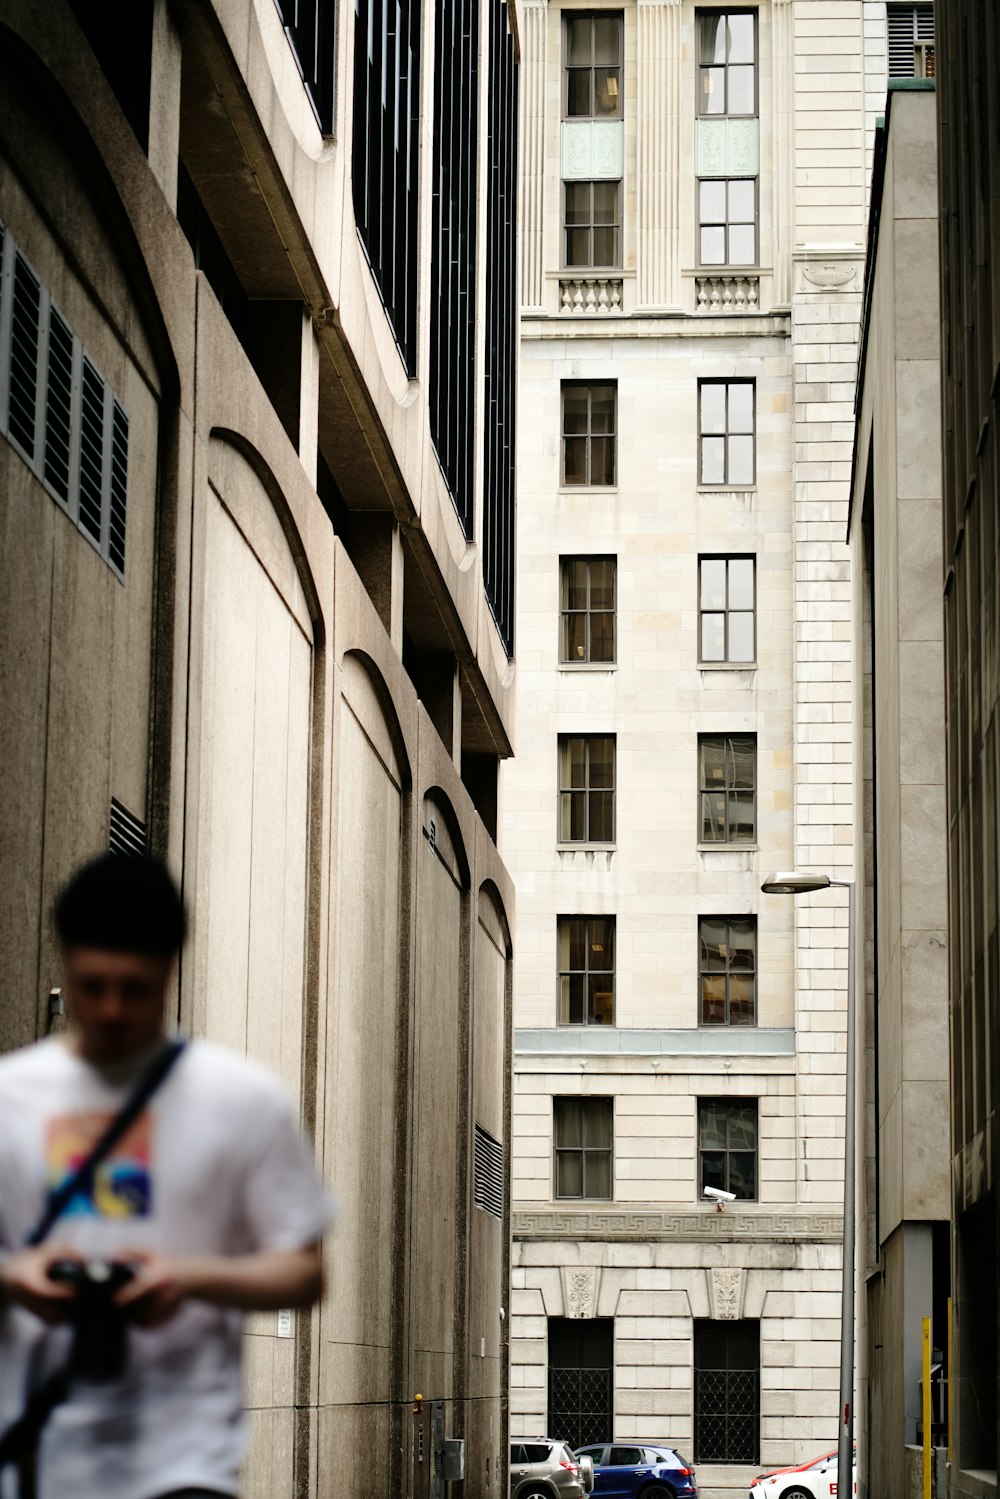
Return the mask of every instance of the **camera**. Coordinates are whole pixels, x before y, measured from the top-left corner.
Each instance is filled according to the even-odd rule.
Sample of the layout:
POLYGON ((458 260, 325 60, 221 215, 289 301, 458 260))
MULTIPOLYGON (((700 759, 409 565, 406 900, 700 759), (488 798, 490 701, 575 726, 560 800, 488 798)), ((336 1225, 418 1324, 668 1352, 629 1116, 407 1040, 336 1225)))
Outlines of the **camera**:
POLYGON ((703 1196, 708 1199, 715 1202, 721 1212, 725 1203, 735 1201, 737 1194, 709 1186, 705 1186, 703 1190, 703 1196))
POLYGON ((124 1371, 127 1354, 127 1314, 113 1302, 116 1292, 134 1277, 134 1268, 125 1262, 92 1259, 87 1261, 61 1260, 54 1262, 48 1269, 49 1280, 72 1287, 75 1294, 69 1305, 68 1318, 73 1328, 73 1339, 69 1361, 69 1371, 72 1377, 96 1383, 106 1383, 118 1378, 124 1371))

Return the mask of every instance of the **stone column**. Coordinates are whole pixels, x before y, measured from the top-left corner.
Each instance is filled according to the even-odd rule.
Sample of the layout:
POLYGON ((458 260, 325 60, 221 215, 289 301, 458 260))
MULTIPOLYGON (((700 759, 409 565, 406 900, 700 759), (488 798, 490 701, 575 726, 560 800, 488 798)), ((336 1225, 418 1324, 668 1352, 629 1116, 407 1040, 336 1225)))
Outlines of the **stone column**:
POLYGON ((523 29, 521 63, 521 109, 522 113, 520 234, 521 240, 521 301, 524 311, 542 312, 544 303, 544 220, 546 37, 547 12, 544 0, 524 0, 521 11, 523 29))
POLYGON ((637 304, 643 311, 679 305, 679 234, 681 69, 680 0, 638 0, 637 173, 637 304))
POLYGON ((790 305, 793 291, 792 267, 795 235, 793 186, 794 73, 793 51, 792 0, 772 0, 772 96, 771 100, 773 155, 773 307, 783 308, 790 305))

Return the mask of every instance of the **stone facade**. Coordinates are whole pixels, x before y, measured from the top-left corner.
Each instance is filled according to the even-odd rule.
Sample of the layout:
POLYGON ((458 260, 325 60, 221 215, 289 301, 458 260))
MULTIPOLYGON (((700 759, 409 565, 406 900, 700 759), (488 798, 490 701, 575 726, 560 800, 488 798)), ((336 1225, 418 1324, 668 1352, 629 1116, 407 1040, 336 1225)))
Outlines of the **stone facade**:
POLYGON ((505 774, 504 850, 518 887, 511 1430, 526 1434, 551 1427, 549 1319, 614 1319, 612 1437, 668 1440, 696 1462, 703 1495, 738 1491, 755 1472, 830 1449, 837 1434, 847 957, 846 904, 841 890, 796 901, 761 896, 760 882, 771 868, 814 868, 850 878, 854 863, 850 557, 845 545, 872 126, 885 81, 885 5, 851 0, 764 0, 755 11, 758 67, 758 254, 752 267, 701 266, 695 215, 699 141, 696 13, 727 8, 681 0, 643 0, 615 8, 623 13, 621 262, 576 296, 586 273, 564 267, 559 190, 565 24, 570 4, 525 5, 518 761, 505 774), (759 1442, 745 1461, 705 1461, 696 1414, 696 1338, 706 1323, 759 1323, 759 1442), (558 736, 616 735, 616 831, 613 846, 574 846, 557 840, 558 736), (699 842, 698 735, 756 734, 756 831, 751 844, 722 846, 699 842), (614 1026, 557 1024, 558 917, 616 916, 614 1026), (756 1026, 699 1025, 699 917, 757 917, 756 1026), (699 555, 756 557, 756 654, 753 663, 708 665, 699 660, 699 555), (617 654, 612 666, 560 662, 560 557, 617 557, 617 654), (757 1199, 716 1210, 700 1198, 698 1099, 757 1100, 757 1199), (613 1097, 613 1187, 608 1203, 556 1200, 553 1098, 613 1097), (700 484, 698 381, 736 379, 756 383, 756 466, 753 484, 700 484), (612 486, 565 485, 560 467, 560 384, 616 380, 618 467, 612 486))
POLYGON ((47 912, 68 873, 124 830, 160 851, 182 879, 193 935, 183 957, 174 1012, 184 1026, 248 1053, 279 1073, 296 1099, 340 1208, 324 1305, 290 1320, 262 1314, 250 1320, 246 1369, 252 1443, 242 1491, 249 1499, 283 1499, 338 1490, 359 1499, 444 1499, 437 1435, 464 1438, 468 1492, 496 1494, 506 1483, 512 886, 495 845, 498 762, 511 751, 514 675, 491 565, 510 565, 488 454, 498 450, 496 372, 517 356, 513 271, 490 260, 498 222, 515 228, 514 194, 498 197, 516 124, 516 7, 498 2, 483 9, 475 59, 463 54, 464 76, 480 80, 476 348, 458 367, 473 487, 458 495, 435 449, 443 447, 441 371, 431 369, 435 55, 459 66, 435 31, 439 7, 415 8, 422 73, 373 94, 380 111, 397 103, 421 141, 412 191, 379 233, 409 233, 404 290, 390 284, 394 260, 371 228, 363 245, 355 209, 383 180, 354 79, 365 76, 367 34, 355 36, 355 7, 314 6, 322 43, 310 72, 308 35, 295 32, 309 7, 283 6, 301 69, 273 0, 136 0, 127 6, 0 4, 0 850, 5 870, 0 942, 9 962, 0 1028, 4 1048, 32 1041, 47 1028, 49 990, 59 982, 47 912), (507 330, 496 319, 507 291, 515 314, 507 330))

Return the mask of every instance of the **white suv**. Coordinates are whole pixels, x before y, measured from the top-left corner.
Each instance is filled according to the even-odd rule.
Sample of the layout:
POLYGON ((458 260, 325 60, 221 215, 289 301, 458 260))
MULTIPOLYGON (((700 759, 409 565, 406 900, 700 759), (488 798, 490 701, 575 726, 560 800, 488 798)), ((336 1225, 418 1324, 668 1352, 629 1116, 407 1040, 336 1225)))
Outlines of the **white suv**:
POLYGON ((583 1472, 579 1461, 565 1443, 544 1437, 511 1440, 511 1499, 584 1499, 593 1487, 593 1471, 589 1462, 584 1465, 587 1471, 583 1472))

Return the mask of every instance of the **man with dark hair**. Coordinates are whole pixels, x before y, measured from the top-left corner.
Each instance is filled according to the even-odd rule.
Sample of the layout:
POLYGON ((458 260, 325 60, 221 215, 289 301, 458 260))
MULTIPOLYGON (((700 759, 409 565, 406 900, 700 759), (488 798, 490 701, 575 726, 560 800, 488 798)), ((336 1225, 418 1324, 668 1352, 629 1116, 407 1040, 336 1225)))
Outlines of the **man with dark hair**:
MULTIPOLYGON (((0 1443, 43 1391, 57 1385, 69 1357, 79 1290, 72 1276, 78 1266, 124 1264, 132 1277, 112 1297, 128 1328, 125 1366, 101 1382, 72 1376, 36 1435, 39 1499, 175 1499, 236 1494, 242 1449, 240 1350, 242 1312, 311 1306, 323 1288, 320 1244, 331 1210, 288 1098, 263 1068, 207 1042, 174 1042, 165 1032, 165 998, 186 928, 183 902, 166 868, 154 858, 106 855, 83 868, 61 892, 54 909, 70 1030, 0 1060, 0 1443), (124 1130, 92 1168, 93 1152, 124 1123, 124 1130)), ((0 1496, 17 1492, 10 1468, 0 1476, 0 1496)))

